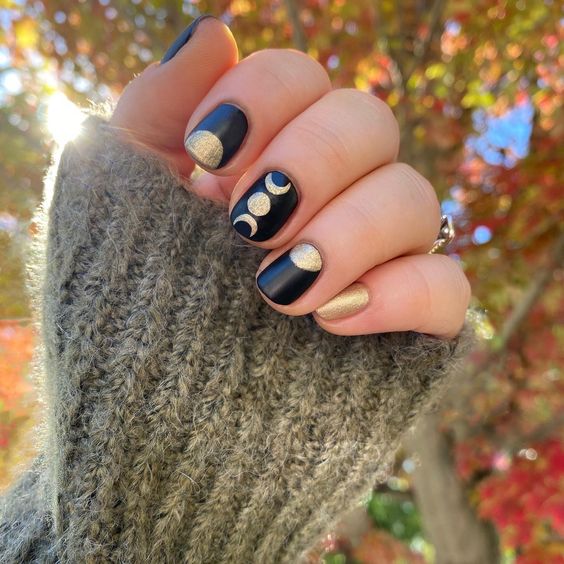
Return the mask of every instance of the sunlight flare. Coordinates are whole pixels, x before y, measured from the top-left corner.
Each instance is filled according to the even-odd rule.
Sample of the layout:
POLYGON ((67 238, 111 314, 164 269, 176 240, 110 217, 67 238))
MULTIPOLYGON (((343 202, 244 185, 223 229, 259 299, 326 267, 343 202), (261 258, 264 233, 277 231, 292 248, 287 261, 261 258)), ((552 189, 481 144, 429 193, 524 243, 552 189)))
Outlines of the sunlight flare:
POLYGON ((47 129, 52 138, 60 145, 64 145, 69 141, 77 137, 81 130, 82 123, 87 116, 61 92, 56 92, 49 98, 47 108, 47 129))

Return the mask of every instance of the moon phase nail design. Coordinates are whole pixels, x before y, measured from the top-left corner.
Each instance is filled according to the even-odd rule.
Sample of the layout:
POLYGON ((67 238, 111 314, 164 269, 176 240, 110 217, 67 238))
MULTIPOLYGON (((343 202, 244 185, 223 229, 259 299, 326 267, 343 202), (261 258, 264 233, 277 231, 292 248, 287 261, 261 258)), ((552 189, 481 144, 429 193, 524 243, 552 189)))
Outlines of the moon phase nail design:
MULTIPOLYGON (((251 215, 247 214, 242 214, 238 216, 233 220, 233 224, 235 227, 238 223, 242 223, 250 228, 250 238, 257 232, 257 223, 255 219, 251 215)), ((237 227, 234 228, 238 229, 237 227)))
POLYGON ((289 181, 285 186, 280 186, 275 183, 273 179, 273 173, 267 173, 265 180, 265 185, 267 190, 272 194, 277 195, 281 195, 286 193, 291 187, 292 185, 289 181))
POLYGON ((267 296, 272 302, 282 305, 289 305, 297 299, 310 287, 320 274, 323 264, 321 255, 314 245, 307 243, 301 243, 284 253, 264 269, 257 277, 257 285, 263 294, 267 296))
POLYGON ((209 113, 186 137, 184 143, 186 151, 198 164, 207 169, 214 170, 225 166, 238 150, 245 139, 248 129, 248 121, 243 111, 235 105, 229 104, 221 104, 209 113))
POLYGON ((285 223, 295 208, 298 202, 298 193, 292 181, 284 173, 277 171, 270 171, 256 181, 245 193, 234 206, 231 212, 230 217, 233 226, 239 234, 253 241, 265 241, 277 233, 285 223))

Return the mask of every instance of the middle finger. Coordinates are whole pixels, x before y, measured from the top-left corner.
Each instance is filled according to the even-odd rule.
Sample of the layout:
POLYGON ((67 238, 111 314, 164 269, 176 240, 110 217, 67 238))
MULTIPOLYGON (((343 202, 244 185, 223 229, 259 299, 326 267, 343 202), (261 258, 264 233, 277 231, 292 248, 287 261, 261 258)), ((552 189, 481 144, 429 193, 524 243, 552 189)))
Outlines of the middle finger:
POLYGON ((234 227, 239 234, 265 248, 276 248, 286 243, 329 201, 355 181, 374 169, 395 159, 398 151, 399 135, 397 123, 389 107, 375 96, 352 89, 339 89, 328 93, 290 122, 270 143, 257 160, 241 178, 235 187, 232 196, 230 218, 234 227))

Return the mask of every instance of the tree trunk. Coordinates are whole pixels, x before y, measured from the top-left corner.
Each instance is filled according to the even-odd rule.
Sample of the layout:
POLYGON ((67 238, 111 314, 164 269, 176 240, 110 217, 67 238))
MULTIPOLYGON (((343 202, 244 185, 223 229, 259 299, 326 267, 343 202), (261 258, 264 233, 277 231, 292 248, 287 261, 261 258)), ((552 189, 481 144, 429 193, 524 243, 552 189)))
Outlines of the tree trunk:
POLYGON ((497 564, 499 560, 498 542, 492 527, 479 519, 471 506, 464 486, 456 473, 449 440, 438 428, 438 414, 429 414, 419 422, 416 432, 407 439, 406 444, 409 453, 418 463, 413 475, 416 502, 421 513, 423 525, 426 533, 436 550, 436 564, 497 564))

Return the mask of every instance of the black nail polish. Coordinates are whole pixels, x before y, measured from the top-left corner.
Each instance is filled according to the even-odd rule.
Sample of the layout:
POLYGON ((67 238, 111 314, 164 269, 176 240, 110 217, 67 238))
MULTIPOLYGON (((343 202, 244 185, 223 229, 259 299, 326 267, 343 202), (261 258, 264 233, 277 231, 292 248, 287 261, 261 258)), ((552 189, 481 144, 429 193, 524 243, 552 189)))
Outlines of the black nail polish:
POLYGON ((198 17, 187 27, 184 30, 175 40, 163 56, 160 62, 163 64, 173 58, 178 52, 191 38, 194 34, 199 24, 205 19, 210 18, 214 18, 214 16, 207 14, 198 17))
POLYGON ((243 236, 253 241, 264 241, 270 238, 278 232, 296 207, 298 200, 298 195, 295 186, 286 175, 277 171, 271 171, 260 178, 248 189, 235 205, 230 215, 231 221, 235 230, 243 236))
POLYGON ((300 243, 279 257, 264 269, 257 277, 257 284, 260 290, 273 302, 282 305, 289 305, 302 295, 313 283, 317 279, 322 267, 322 259, 318 250, 312 245, 308 243, 300 243))
POLYGON ((248 121, 243 111, 234 105, 225 103, 218 106, 203 119, 190 133, 185 139, 185 148, 189 155, 202 167, 213 170, 223 167, 234 155, 240 147, 247 133, 248 127, 248 121))

